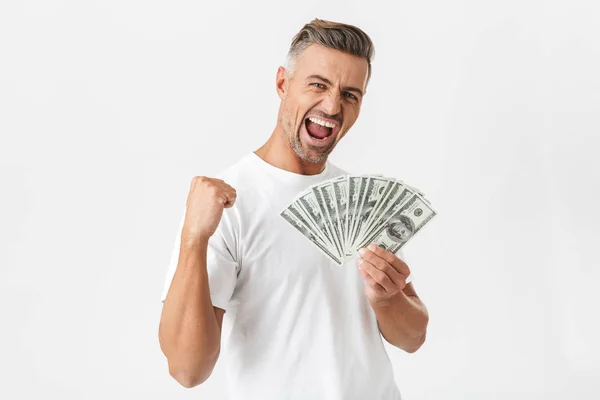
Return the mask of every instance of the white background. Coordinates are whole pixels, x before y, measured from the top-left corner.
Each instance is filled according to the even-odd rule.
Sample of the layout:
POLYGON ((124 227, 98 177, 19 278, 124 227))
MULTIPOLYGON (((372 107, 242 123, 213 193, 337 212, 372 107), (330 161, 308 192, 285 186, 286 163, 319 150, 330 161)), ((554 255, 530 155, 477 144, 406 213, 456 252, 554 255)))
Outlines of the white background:
POLYGON ((354 173, 381 173, 402 179, 424 191, 440 214, 404 251, 416 276, 415 285, 431 314, 427 343, 413 355, 387 346, 404 399, 596 399, 600 397, 598 262, 600 169, 600 8, 594 1, 454 1, 404 2, 373 1, 233 2, 104 0, 100 1, 1 1, 0 6, 0 317, 0 399, 60 398, 65 399, 226 399, 222 362, 204 385, 187 391, 170 378, 157 338, 161 294, 167 266, 189 184, 193 175, 212 175, 259 147, 274 129, 278 104, 274 78, 294 34, 314 17, 356 24, 370 34, 376 46, 372 81, 358 121, 331 156, 331 161, 354 173))

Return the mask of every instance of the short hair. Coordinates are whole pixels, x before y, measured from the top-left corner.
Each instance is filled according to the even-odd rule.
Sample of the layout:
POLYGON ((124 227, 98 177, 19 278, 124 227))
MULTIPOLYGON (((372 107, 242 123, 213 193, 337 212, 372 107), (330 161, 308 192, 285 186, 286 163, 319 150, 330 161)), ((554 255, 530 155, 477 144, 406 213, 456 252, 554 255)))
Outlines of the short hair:
POLYGON ((287 55, 286 64, 286 69, 293 71, 294 65, 302 51, 312 44, 319 44, 329 48, 337 50, 357 56, 366 58, 368 63, 368 69, 367 84, 371 76, 371 61, 374 56, 374 46, 372 41, 368 35, 358 27, 352 25, 324 20, 315 18, 310 23, 306 24, 294 37, 287 55))

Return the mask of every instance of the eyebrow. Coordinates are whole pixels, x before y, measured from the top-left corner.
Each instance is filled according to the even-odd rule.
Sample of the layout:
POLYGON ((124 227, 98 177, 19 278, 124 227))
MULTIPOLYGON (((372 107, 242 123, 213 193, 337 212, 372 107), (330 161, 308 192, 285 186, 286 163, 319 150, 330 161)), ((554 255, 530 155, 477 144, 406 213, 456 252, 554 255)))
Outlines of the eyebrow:
MULTIPOLYGON (((326 78, 322 76, 317 74, 314 74, 307 77, 307 80, 314 79, 318 79, 328 84, 329 85, 333 86, 332 82, 326 78)), ((363 98, 363 92, 359 88, 353 87, 344 87, 343 89, 346 91, 353 91, 359 93, 363 98)))

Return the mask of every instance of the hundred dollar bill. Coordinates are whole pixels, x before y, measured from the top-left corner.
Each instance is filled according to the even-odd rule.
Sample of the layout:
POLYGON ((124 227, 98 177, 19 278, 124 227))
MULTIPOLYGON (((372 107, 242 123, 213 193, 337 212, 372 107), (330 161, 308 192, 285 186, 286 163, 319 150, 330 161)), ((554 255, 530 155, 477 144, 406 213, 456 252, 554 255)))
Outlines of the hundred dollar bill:
POLYGON ((393 178, 389 178, 391 179, 402 184, 411 190, 415 193, 419 194, 421 196, 422 200, 426 201, 429 204, 431 204, 429 200, 426 198, 425 193, 414 187, 407 184, 401 180, 400 180, 393 178))
POLYGON ((386 221, 369 237, 364 240, 364 245, 373 243, 395 254, 401 248, 425 226, 430 220, 436 216, 436 211, 432 208, 417 194, 413 194, 410 199, 403 204, 398 211, 394 214, 386 221))
POLYGON ((347 176, 342 180, 337 180, 332 183, 333 188, 336 201, 336 206, 338 214, 338 221, 342 244, 345 251, 345 256, 352 256, 347 245, 347 229, 349 194, 348 195, 349 185, 349 181, 347 176))
POLYGON ((357 240, 362 232, 362 228, 369 218, 371 213, 374 209, 374 207, 378 200, 386 193, 386 189, 389 185, 390 181, 382 177, 370 177, 368 180, 367 186, 364 193, 364 200, 359 211, 355 216, 356 219, 353 237, 350 242, 352 247, 357 243, 356 238, 357 240))
POLYGON ((340 224, 340 215, 337 206, 337 202, 334 188, 332 183, 337 180, 334 180, 325 185, 320 186, 321 194, 322 192, 326 212, 329 217, 339 245, 340 245, 340 248, 344 253, 343 236, 340 224))
POLYGON ((340 254, 341 258, 344 258, 344 250, 341 244, 339 228, 337 222, 337 216, 335 208, 335 199, 330 180, 322 183, 312 186, 312 189, 318 204, 324 217, 326 225, 329 229, 332 235, 332 238, 340 254))
POLYGON ((287 221, 303 235, 311 241, 320 251, 331 259, 339 266, 343 264, 341 259, 332 253, 322 240, 315 234, 303 223, 288 209, 282 211, 281 216, 287 221))
POLYGON ((328 247, 331 252, 336 252, 334 245, 329 240, 322 232, 320 228, 314 224, 308 214, 299 202, 294 202, 286 208, 302 223, 316 235, 319 237, 324 244, 328 247))
POLYGON ((415 193, 403 185, 397 187, 397 190, 394 190, 394 196, 390 198, 388 202, 384 205, 377 220, 374 220, 368 230, 364 232, 362 236, 358 238, 354 250, 357 250, 364 246, 365 239, 371 237, 373 232, 376 230, 401 208, 401 206, 415 193))
POLYGON ((339 248, 332 232, 332 226, 325 214, 321 210, 321 206, 315 194, 317 192, 310 189, 299 196, 297 200, 302 206, 310 218, 328 240, 330 242, 334 245, 335 251, 341 260, 343 257, 343 253, 340 248, 339 248))
POLYGON ((351 235, 354 219, 353 217, 359 202, 359 194, 361 183, 361 176, 348 176, 348 193, 346 225, 346 235, 345 239, 346 247, 349 250, 350 246, 349 240, 351 235))
MULTIPOLYGON (((389 213, 385 216, 386 211, 389 211, 389 206, 396 205, 396 210, 399 203, 395 203, 399 195, 403 195, 402 199, 406 200, 408 195, 416 192, 420 194, 421 192, 414 188, 405 184, 402 181, 387 177, 392 183, 391 189, 387 193, 384 199, 377 204, 376 209, 372 214, 366 225, 361 233, 361 238, 363 238, 371 232, 372 232, 374 227, 378 226, 382 221, 389 217, 389 213), (409 192, 404 192, 404 189, 409 189, 409 192)), ((427 201, 425 198, 422 199, 427 201)))
POLYGON ((383 211, 387 209, 387 207, 390 203, 395 197, 400 189, 401 184, 394 180, 390 180, 390 185, 386 191, 386 193, 375 206, 375 210, 371 214, 365 225, 363 225, 363 231, 361 235, 366 232, 369 232, 374 223, 380 220, 383 211))
POLYGON ((396 183, 396 182, 387 178, 379 178, 388 182, 380 183, 379 187, 375 189, 377 193, 367 193, 367 198, 363 207, 363 212, 367 217, 365 222, 361 225, 361 229, 357 236, 358 239, 363 236, 368 230, 373 221, 376 221, 379 216, 382 206, 388 199, 396 183))
POLYGON ((352 226, 349 231, 348 242, 348 246, 352 251, 353 247, 354 239, 356 235, 356 228, 362 206, 364 202, 368 183, 370 178, 363 176, 359 176, 360 182, 358 186, 357 198, 355 207, 352 216, 352 226))
POLYGON ((394 178, 390 178, 402 184, 406 187, 408 188, 415 193, 419 194, 420 196, 424 198, 425 197, 425 193, 424 193, 418 189, 410 185, 409 185, 401 180, 396 179, 394 178))

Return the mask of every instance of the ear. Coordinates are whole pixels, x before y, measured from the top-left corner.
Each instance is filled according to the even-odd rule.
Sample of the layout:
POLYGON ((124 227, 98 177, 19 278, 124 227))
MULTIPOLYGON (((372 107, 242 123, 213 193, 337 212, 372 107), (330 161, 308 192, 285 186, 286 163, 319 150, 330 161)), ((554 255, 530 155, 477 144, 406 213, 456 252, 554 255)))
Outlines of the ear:
POLYGON ((276 89, 279 96, 281 100, 284 100, 287 94, 287 93, 289 82, 286 72, 285 68, 282 66, 280 66, 277 71, 276 80, 276 89))

